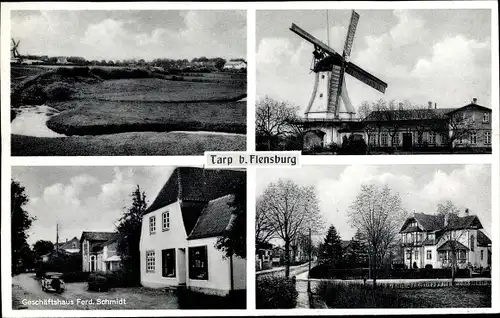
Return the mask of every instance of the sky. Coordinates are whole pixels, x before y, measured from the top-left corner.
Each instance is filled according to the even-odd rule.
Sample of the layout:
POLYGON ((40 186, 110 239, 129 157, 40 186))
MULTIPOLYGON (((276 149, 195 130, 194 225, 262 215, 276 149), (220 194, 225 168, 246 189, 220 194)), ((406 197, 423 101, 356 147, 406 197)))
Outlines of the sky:
MULTIPOLYGON (((289 179, 300 185, 313 185, 316 189, 320 207, 320 213, 325 224, 325 233, 329 225, 334 225, 343 240, 349 240, 355 235, 355 230, 349 225, 347 213, 349 207, 355 199, 359 192, 362 184, 387 185, 393 191, 399 193, 403 206, 410 214, 414 212, 419 213, 434 214, 438 204, 450 199, 460 210, 460 215, 463 216, 465 208, 469 208, 471 215, 477 215, 484 227, 483 231, 491 238, 491 165, 429 165, 395 165, 305 166, 300 169, 283 168, 279 169, 261 169, 257 171, 256 196, 261 195, 270 182, 275 182, 280 179, 289 179)), ((321 234, 320 239, 325 237, 321 234)))
MULTIPOLYGON (((347 74, 346 83, 350 97, 356 109, 363 101, 375 101, 382 98, 389 100, 408 100, 417 105, 427 105, 429 100, 437 104, 437 108, 460 107, 469 103, 475 97, 480 105, 491 107, 491 10, 454 9, 434 10, 357 10, 360 16, 351 52, 350 61, 386 82, 388 87, 384 95, 347 74)), ((310 70, 313 46, 289 30, 292 22, 327 44, 327 10, 258 11, 256 31, 257 91, 258 99, 266 96, 290 102, 300 107, 300 115, 304 112, 312 92, 314 78, 310 70)), ((328 10, 330 30, 330 46, 341 55, 351 15, 351 10, 328 10)))
POLYGON ((130 196, 138 184, 145 193, 147 201, 150 205, 173 171, 175 167, 51 167, 36 166, 32 167, 12 167, 12 178, 25 187, 29 200, 25 208, 31 216, 36 217, 30 229, 28 243, 32 244, 41 239, 56 242, 56 224, 59 223, 59 236, 61 241, 75 237, 80 238, 83 231, 114 231, 116 222, 122 215, 125 207, 130 207, 132 200, 130 196))
POLYGON ((30 54, 56 56, 80 56, 90 60, 142 59, 149 60, 160 58, 190 59, 201 56, 231 58, 246 58, 246 10, 199 10, 195 11, 181 10, 148 11, 92 10, 73 11, 67 10, 51 11, 11 11, 11 34, 16 41, 20 39, 19 51, 21 55, 30 54))

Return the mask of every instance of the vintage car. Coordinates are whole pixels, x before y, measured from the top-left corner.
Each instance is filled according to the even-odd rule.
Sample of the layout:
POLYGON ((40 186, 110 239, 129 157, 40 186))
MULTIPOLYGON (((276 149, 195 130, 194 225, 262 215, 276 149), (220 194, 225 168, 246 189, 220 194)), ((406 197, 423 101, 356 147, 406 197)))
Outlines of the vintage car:
POLYGON ((51 291, 61 293, 65 290, 65 284, 63 280, 61 279, 62 273, 49 272, 44 275, 41 281, 41 286, 43 291, 51 291))

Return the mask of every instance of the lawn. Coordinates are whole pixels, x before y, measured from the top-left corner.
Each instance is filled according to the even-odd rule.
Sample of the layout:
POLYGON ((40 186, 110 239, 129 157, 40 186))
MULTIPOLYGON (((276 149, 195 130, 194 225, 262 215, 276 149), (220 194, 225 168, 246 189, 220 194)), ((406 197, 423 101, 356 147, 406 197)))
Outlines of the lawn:
POLYGON ((65 108, 70 109, 48 119, 47 126, 53 131, 68 135, 96 135, 126 132, 151 131, 214 131, 246 134, 246 102, 228 102, 224 103, 216 102, 191 103, 133 102, 116 102, 89 100, 73 100, 53 107, 57 109, 65 108))
POLYGON ((95 136, 81 136, 54 138, 35 137, 15 135, 11 135, 11 144, 12 156, 98 156, 159 155, 203 155, 205 151, 246 151, 246 135, 219 135, 164 132, 133 132, 125 133, 95 136))
POLYGON ((436 288, 399 289, 382 286, 377 287, 375 291, 370 286, 356 285, 346 285, 329 282, 321 282, 319 286, 315 289, 312 305, 315 308, 321 308, 325 307, 332 308, 460 308, 468 308, 491 307, 491 286, 460 286, 436 288))

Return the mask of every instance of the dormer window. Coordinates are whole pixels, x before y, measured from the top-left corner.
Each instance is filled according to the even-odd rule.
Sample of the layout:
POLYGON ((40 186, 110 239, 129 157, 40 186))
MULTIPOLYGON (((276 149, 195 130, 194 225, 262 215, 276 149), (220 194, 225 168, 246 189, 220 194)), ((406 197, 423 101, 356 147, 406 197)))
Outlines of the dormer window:
POLYGON ((162 230, 164 231, 169 230, 170 226, 170 218, 169 211, 167 211, 162 214, 162 230))
POLYGON ((490 121, 490 117, 489 113, 485 112, 484 114, 483 112, 483 123, 488 123, 490 121))

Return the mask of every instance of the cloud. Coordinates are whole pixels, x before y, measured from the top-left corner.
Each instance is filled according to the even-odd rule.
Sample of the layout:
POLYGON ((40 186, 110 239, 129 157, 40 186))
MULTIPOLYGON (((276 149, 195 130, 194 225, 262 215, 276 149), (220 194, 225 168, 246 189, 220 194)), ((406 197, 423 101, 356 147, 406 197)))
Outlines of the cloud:
MULTIPOLYGON (((491 106, 491 70, 491 40, 479 40, 468 34, 462 34, 450 27, 446 28, 447 32, 440 32, 432 16, 417 10, 396 10, 392 12, 394 19, 382 32, 364 28, 367 23, 381 23, 372 12, 373 21, 362 21, 366 24, 358 29, 351 58, 352 62, 388 83, 388 89, 384 95, 348 75, 346 80, 350 96, 355 106, 366 100, 374 101, 383 98, 387 100, 409 100, 416 104, 426 104, 429 99, 436 102, 439 107, 459 107, 469 102, 474 97, 478 97, 483 106, 491 106)), ((313 78, 308 68, 311 63, 312 46, 302 39, 298 40, 290 36, 263 36, 257 46, 257 97, 269 96, 278 99, 287 100, 299 105, 304 111, 312 92, 313 78)), ((346 29, 342 27, 334 27, 330 29, 332 47, 340 53, 345 39, 346 29)), ((324 30, 318 29, 311 33, 324 40, 324 30)))
POLYGON ((381 186, 386 185, 394 192, 399 194, 402 200, 403 206, 408 213, 416 212, 430 214, 435 213, 438 204, 450 200, 459 208, 462 214, 465 208, 469 208, 472 214, 478 215, 488 235, 491 235, 491 169, 489 165, 476 165, 458 166, 448 171, 437 168, 430 169, 423 166, 414 166, 398 167, 393 171, 391 167, 364 165, 355 165, 342 168, 334 168, 306 166, 295 173, 277 170, 271 174, 267 169, 265 175, 260 173, 257 176, 257 194, 262 193, 269 181, 274 181, 279 178, 291 178, 294 182, 304 185, 315 185, 325 226, 334 225, 340 233, 343 239, 349 239, 355 234, 355 230, 349 225, 347 214, 350 206, 360 191, 362 184, 375 184, 381 186))
POLYGON ((94 15, 88 11, 44 11, 14 12, 12 20, 12 34, 15 39, 21 39, 20 54, 41 54, 55 56, 82 56, 88 59, 107 60, 142 58, 150 60, 156 58, 191 58, 199 56, 213 57, 218 56, 227 58, 238 57, 246 57, 246 17, 244 9, 240 11, 220 10, 180 11, 157 12, 153 11, 144 12, 138 11, 117 12, 95 11, 94 15))

